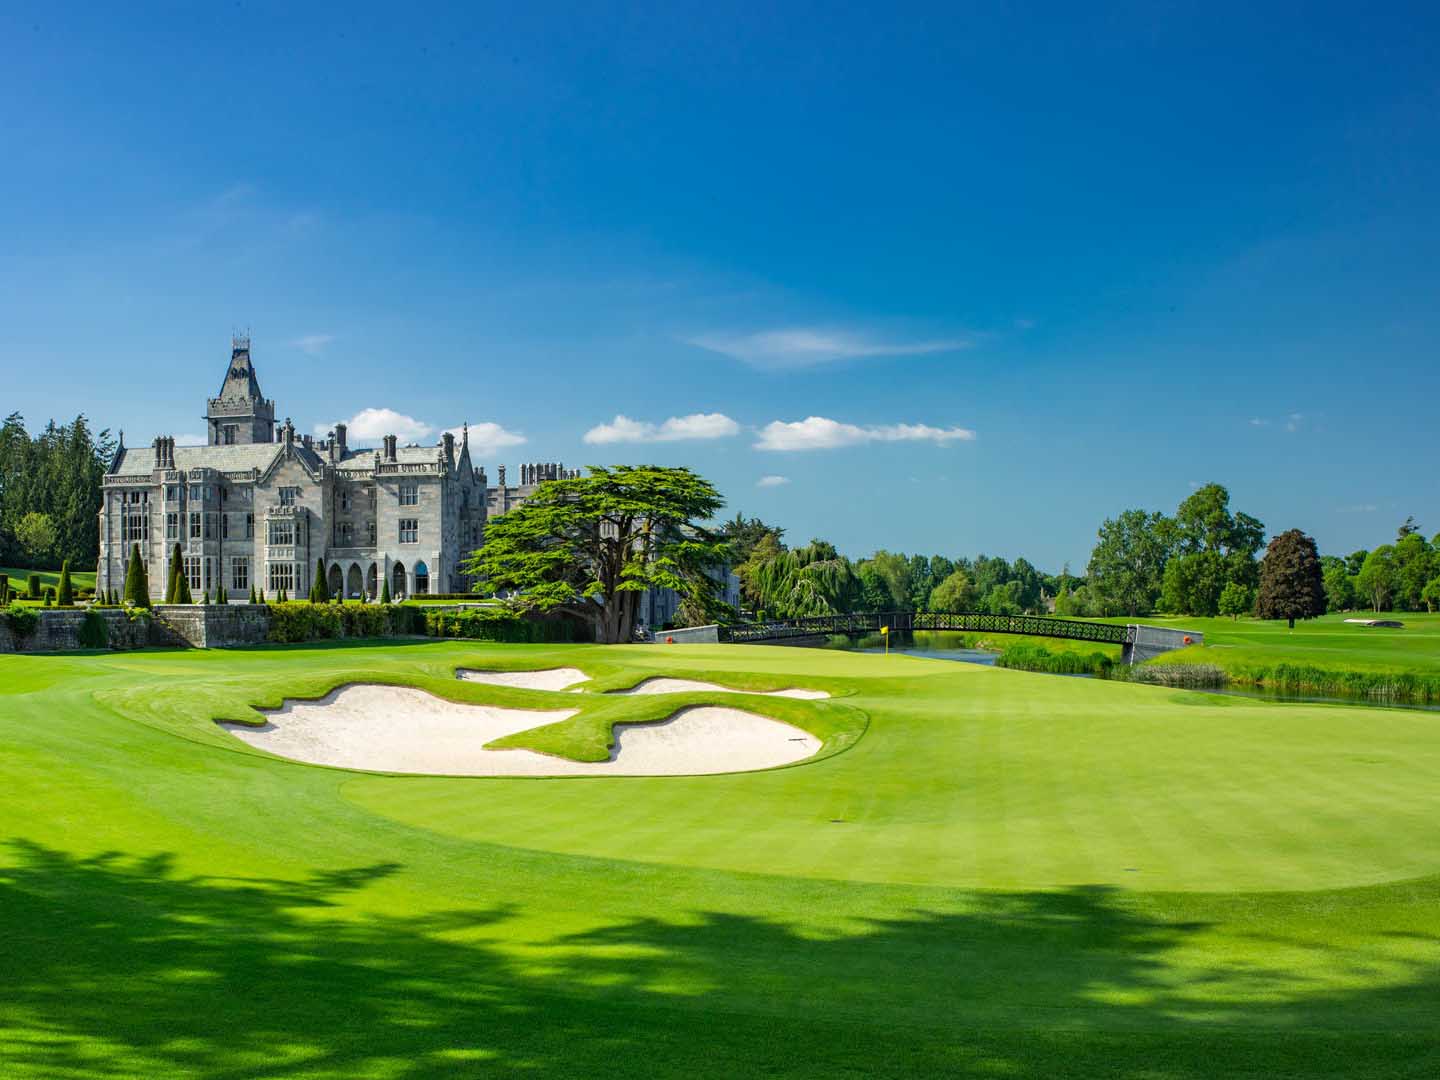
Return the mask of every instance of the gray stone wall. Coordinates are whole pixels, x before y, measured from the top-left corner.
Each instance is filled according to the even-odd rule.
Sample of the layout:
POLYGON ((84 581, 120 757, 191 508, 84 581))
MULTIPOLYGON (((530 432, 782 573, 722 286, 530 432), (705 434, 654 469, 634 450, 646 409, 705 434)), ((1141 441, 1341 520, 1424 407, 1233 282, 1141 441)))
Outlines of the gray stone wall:
MULTIPOLYGON (((35 632, 17 641, 7 624, 0 622, 0 652, 49 652, 78 650, 84 648, 78 638, 88 610, 81 608, 35 609, 39 618, 35 632)), ((132 649, 149 645, 149 624, 143 620, 132 621, 123 609, 97 609, 96 614, 105 621, 110 649, 132 649)))
POLYGON ((180 605, 159 605, 155 607, 154 639, 156 644, 188 645, 199 648, 212 648, 260 643, 266 641, 270 624, 269 608, 264 605, 235 604, 226 606, 180 605))

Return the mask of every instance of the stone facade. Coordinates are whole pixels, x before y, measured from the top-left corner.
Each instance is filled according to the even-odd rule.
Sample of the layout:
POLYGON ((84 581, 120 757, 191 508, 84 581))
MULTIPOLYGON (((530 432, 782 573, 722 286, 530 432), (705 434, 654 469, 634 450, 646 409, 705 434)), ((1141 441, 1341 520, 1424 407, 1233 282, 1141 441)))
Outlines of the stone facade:
MULTIPOLYGON (((87 610, 82 608, 46 608, 35 610, 38 617, 34 632, 17 641, 9 626, 0 619, 0 653, 21 651, 34 652, 69 651, 83 648, 79 638, 81 627, 87 616, 87 610)), ((150 621, 143 619, 131 620, 125 610, 112 609, 95 609, 95 614, 105 621, 109 648, 115 649, 134 649, 150 644, 150 621)))
POLYGON ((223 586, 231 600, 245 600, 253 584, 272 600, 283 589, 292 599, 308 595, 318 562, 324 565, 330 594, 377 600, 388 582, 392 599, 469 590, 459 565, 479 543, 486 521, 520 504, 545 480, 579 475, 557 463, 521 465, 518 485, 507 485, 505 466, 499 467, 496 487, 471 460, 466 429, 457 441, 448 431, 435 446, 400 446, 394 434, 383 438, 379 447, 350 447, 345 426, 340 424, 322 441, 299 435, 289 418, 277 426, 274 402, 262 397, 247 338, 236 338, 220 393, 206 402, 206 446, 180 446, 163 436, 141 450, 120 447, 104 479, 97 589, 121 591, 131 546, 137 543, 147 567, 152 600, 163 599, 171 551, 179 544, 192 593, 198 598, 223 586))

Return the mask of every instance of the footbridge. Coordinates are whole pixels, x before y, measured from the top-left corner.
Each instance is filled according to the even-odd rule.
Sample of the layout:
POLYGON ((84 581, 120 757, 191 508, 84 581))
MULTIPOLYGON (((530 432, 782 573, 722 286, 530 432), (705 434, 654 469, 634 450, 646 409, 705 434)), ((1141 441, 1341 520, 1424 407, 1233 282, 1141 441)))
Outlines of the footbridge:
POLYGON ((879 632, 884 626, 897 635, 917 631, 953 631, 973 633, 1026 635, 1121 645, 1124 663, 1139 662, 1178 648, 1204 642, 1201 632, 1134 624, 1104 623, 1031 615, 999 615, 983 612, 889 612, 844 614, 725 624, 715 627, 715 641, 750 644, 774 644, 827 635, 859 635, 879 632))

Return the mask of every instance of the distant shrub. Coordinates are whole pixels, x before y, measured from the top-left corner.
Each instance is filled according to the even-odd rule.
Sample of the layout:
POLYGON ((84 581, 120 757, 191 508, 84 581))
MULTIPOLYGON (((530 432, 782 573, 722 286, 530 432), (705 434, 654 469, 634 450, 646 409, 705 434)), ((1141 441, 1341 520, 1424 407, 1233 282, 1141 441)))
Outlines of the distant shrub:
POLYGON ((26 587, 26 592, 29 599, 36 600, 41 599, 41 580, 37 573, 32 572, 27 578, 26 587))
POLYGON ((109 647, 109 633, 107 620, 96 611, 92 609, 87 610, 77 634, 78 641, 81 647, 91 649, 103 649, 109 647))

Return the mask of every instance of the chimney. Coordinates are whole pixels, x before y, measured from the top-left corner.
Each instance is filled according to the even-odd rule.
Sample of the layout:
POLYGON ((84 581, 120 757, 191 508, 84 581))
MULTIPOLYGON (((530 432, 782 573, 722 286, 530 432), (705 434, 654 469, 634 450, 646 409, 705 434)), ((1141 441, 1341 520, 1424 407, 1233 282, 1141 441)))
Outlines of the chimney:
POLYGON ((498 484, 499 488, 504 489, 506 485, 506 467, 503 463, 497 466, 498 480, 498 484))
POLYGON ((154 468, 159 469, 164 468, 164 442, 163 437, 156 437, 153 442, 154 460, 154 468))
POLYGON ((308 450, 313 450, 313 436, 309 433, 302 435, 302 445, 308 450))
POLYGON ((443 435, 444 456, 447 464, 453 468, 454 460, 454 443, 455 441, 453 433, 446 431, 443 435))
POLYGON ((397 459, 397 437, 394 435, 387 435, 383 437, 384 454, 384 458, 386 462, 394 463, 397 459))

